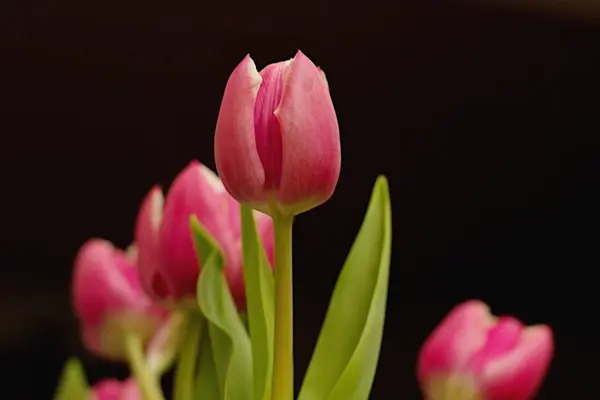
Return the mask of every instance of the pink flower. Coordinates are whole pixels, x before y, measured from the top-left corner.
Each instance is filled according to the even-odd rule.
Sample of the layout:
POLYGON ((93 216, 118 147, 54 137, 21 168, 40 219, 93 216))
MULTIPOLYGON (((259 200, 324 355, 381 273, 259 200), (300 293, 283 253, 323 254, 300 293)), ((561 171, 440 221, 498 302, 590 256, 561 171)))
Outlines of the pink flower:
MULTIPOLYGON (((157 186, 152 189, 142 203, 136 225, 136 239, 142 285, 148 294, 157 300, 175 302, 195 302, 197 282, 200 269, 190 229, 190 216, 194 215, 220 246, 225 256, 225 272, 233 298, 241 309, 245 308, 245 298, 242 259, 242 252, 239 204, 229 195, 218 178, 211 170, 194 160, 175 179, 168 193, 165 201, 161 189, 157 186)), ((273 228, 271 218, 263 214, 255 213, 257 227, 271 260, 273 251, 273 228)))
POLYGON ((325 202, 332 195, 338 180, 341 162, 339 128, 325 75, 299 50, 293 59, 268 65, 259 73, 251 57, 247 55, 232 73, 226 86, 218 118, 215 137, 215 156, 218 171, 229 193, 239 201, 271 215, 275 213, 297 214, 325 202))
POLYGON ((123 343, 125 332, 137 334, 145 341, 150 338, 158 328, 166 316, 165 310, 153 303, 141 288, 133 252, 128 254, 114 247, 110 242, 99 239, 91 239, 81 247, 75 261, 73 280, 73 299, 75 311, 81 325, 84 342, 89 349, 100 355, 110 358, 122 360, 126 359, 123 343))
POLYGON ((433 400, 470 399, 493 400, 524 400, 533 398, 539 387, 549 367, 553 351, 553 341, 551 329, 544 325, 526 327, 512 317, 495 317, 490 314, 489 309, 482 301, 468 301, 453 309, 433 332, 424 344, 420 354, 418 365, 418 377, 426 399, 433 400))
POLYGON ((133 379, 129 379, 123 382, 115 379, 107 379, 97 383, 91 390, 90 396, 90 400, 142 400, 142 395, 136 383, 133 379))

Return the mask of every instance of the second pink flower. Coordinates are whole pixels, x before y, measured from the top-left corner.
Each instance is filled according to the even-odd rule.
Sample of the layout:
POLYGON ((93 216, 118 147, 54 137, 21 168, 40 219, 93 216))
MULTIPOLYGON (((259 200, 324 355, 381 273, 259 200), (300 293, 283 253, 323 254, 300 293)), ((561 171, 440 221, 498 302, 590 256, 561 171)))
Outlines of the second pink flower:
MULTIPOLYGON (((225 256, 225 273, 234 299, 239 308, 245 308, 245 299, 241 247, 240 210, 239 205, 225 190, 220 180, 211 170, 194 160, 176 177, 165 199, 160 187, 154 186, 142 203, 137 219, 135 237, 138 248, 138 259, 141 281, 146 292, 153 298, 177 303, 195 299, 197 282, 200 268, 190 230, 190 216, 194 215, 220 246, 225 256)), ((271 218, 257 212, 255 216, 258 231, 271 261, 273 254, 273 230, 271 218)))

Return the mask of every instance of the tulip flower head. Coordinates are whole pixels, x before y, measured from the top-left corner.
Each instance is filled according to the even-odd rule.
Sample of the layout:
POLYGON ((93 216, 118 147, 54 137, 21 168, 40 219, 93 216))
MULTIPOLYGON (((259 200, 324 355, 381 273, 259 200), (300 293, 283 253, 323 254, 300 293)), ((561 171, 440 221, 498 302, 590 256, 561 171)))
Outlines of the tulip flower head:
POLYGON ((552 333, 549 327, 542 325, 526 327, 512 317, 495 317, 491 315, 487 306, 479 301, 468 301, 454 308, 433 332, 422 347, 418 363, 418 377, 426 400, 525 400, 533 398, 547 371, 551 360, 553 349, 552 333))
POLYGON ((217 122, 215 137, 215 157, 219 174, 230 194, 240 202, 271 215, 281 214, 294 215, 312 208, 326 201, 332 195, 338 180, 341 162, 339 128, 327 81, 323 72, 312 63, 301 51, 293 59, 269 65, 259 72, 250 56, 246 56, 233 72, 227 82, 217 122))
POLYGON ((145 342, 154 334, 166 317, 166 311, 158 305, 153 303, 141 288, 135 259, 131 258, 134 253, 127 254, 113 246, 110 242, 98 239, 91 239, 82 246, 76 258, 73 279, 73 297, 74 307, 82 329, 84 343, 91 351, 108 358, 125 360, 124 338, 126 334, 134 334, 145 342))
POLYGON ((142 400, 142 396, 138 386, 133 379, 129 379, 123 382, 115 379, 107 379, 97 383, 91 390, 89 400, 142 400))
MULTIPOLYGON (((195 215, 200 223, 221 247, 225 258, 225 272, 232 295, 238 306, 243 309, 245 305, 245 297, 242 265, 240 215, 239 204, 227 192, 218 177, 209 169, 198 162, 194 160, 176 177, 165 199, 160 188, 156 185, 144 199, 138 215, 135 234, 140 275, 143 288, 153 299, 169 303, 195 307, 196 290, 200 267, 190 228, 190 216, 195 215)), ((273 228, 271 218, 263 214, 256 214, 257 227, 267 250, 272 256, 273 228)))

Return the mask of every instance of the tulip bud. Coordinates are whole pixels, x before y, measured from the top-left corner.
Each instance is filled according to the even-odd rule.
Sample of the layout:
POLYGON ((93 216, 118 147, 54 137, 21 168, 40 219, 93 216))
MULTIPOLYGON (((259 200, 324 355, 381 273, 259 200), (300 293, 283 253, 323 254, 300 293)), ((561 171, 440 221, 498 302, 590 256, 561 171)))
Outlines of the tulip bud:
MULTIPOLYGON (((195 215, 201 224, 220 246, 224 254, 225 262, 225 272, 232 295, 238 306, 243 309, 245 305, 245 298, 242 266, 240 216, 239 204, 229 195, 216 175, 209 169, 195 160, 176 177, 168 193, 165 201, 160 187, 154 187, 143 201, 137 220, 136 231, 137 254, 142 285, 148 294, 154 299, 179 304, 195 303, 197 283, 200 270, 199 262, 190 229, 190 216, 195 215)), ((272 250, 272 222, 270 218, 263 215, 260 226, 265 248, 272 250)))
POLYGON ((137 267, 125 253, 106 241, 98 239, 91 239, 82 246, 76 258, 73 279, 73 298, 75 311, 82 327, 83 340, 87 347, 99 355, 114 359, 125 360, 124 338, 126 333, 138 335, 144 342, 151 337, 166 317, 166 311, 152 302, 142 289, 139 281, 137 267))
POLYGON ((294 59, 269 65, 259 72, 250 56, 246 56, 233 72, 227 82, 217 122, 215 137, 215 156, 218 171, 229 193, 236 199, 270 215, 281 214, 294 215, 315 207, 329 199, 335 188, 339 175, 341 162, 339 128, 325 75, 299 50, 294 59))
POLYGON ((97 383, 90 391, 90 400, 142 400, 142 396, 138 386, 133 379, 129 379, 123 382, 115 379, 107 379, 97 383))
POLYGON ((495 317, 491 315, 487 306, 479 301, 468 301, 454 308, 433 332, 424 344, 420 354, 418 365, 418 377, 426 400, 449 400, 462 399, 485 400, 525 400, 533 398, 547 371, 551 360, 553 349, 553 341, 551 329, 544 325, 526 327, 512 317, 495 317))

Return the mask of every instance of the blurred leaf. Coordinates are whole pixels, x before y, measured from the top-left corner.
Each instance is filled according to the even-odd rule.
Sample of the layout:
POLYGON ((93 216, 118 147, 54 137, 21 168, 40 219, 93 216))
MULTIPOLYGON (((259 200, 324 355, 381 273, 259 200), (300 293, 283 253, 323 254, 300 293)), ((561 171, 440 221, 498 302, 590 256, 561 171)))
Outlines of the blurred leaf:
POLYGON ((54 399, 55 400, 82 400, 87 398, 90 390, 85 375, 84 370, 79 360, 71 357, 67 362, 64 367, 54 399))
POLYGON ((215 256, 216 258, 215 262, 222 268, 224 264, 224 258, 223 253, 218 243, 202 225, 197 218, 195 214, 190 217, 190 227, 196 251, 200 265, 204 265, 210 257, 215 256))
POLYGON ((204 251, 205 255, 202 259, 202 271, 199 278, 197 296, 198 305, 209 323, 209 333, 219 386, 220 398, 224 400, 250 400, 254 398, 251 388, 253 383, 252 372, 252 357, 250 339, 247 331, 238 313, 223 272, 223 257, 214 241, 194 217, 191 224, 194 239, 198 251, 204 251))
POLYGON ((210 339, 207 325, 202 336, 202 342, 200 350, 200 357, 195 385, 195 399, 202 400, 219 400, 223 397, 219 397, 219 387, 210 339))
POLYGON ((376 370, 382 339, 386 307, 391 247, 391 209, 388 184, 384 177, 379 177, 374 187, 369 206, 362 225, 338 279, 320 335, 299 396, 297 400, 368 400, 376 370))
POLYGON ((251 339, 253 364, 255 400, 270 400, 273 357, 274 301, 274 278, 266 254, 258 236, 252 209, 241 204, 241 215, 244 275, 248 318, 251 339))

